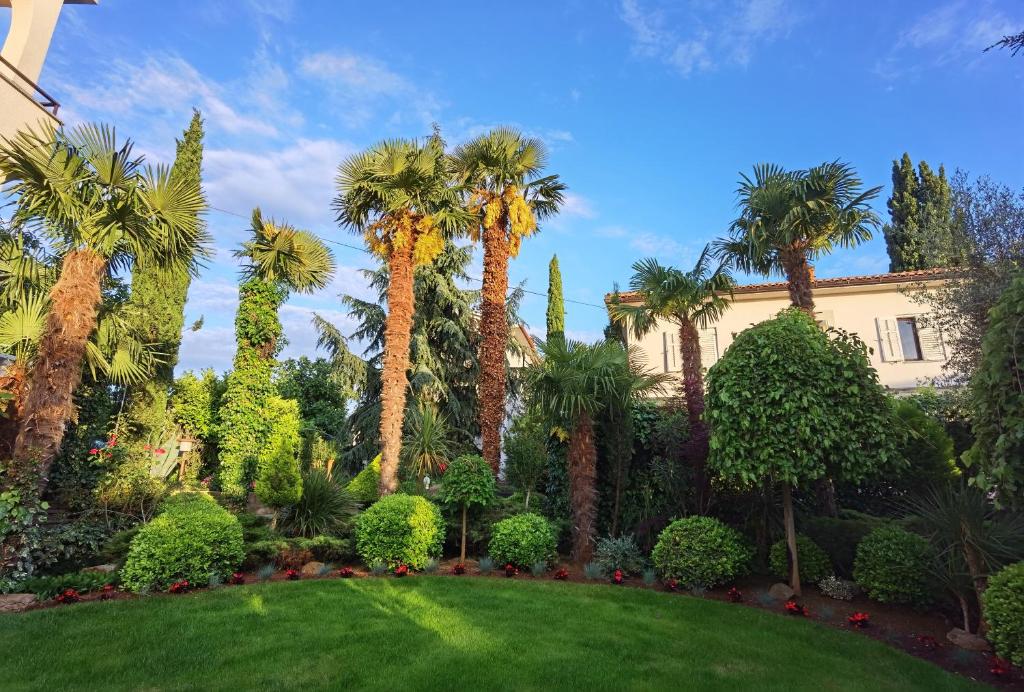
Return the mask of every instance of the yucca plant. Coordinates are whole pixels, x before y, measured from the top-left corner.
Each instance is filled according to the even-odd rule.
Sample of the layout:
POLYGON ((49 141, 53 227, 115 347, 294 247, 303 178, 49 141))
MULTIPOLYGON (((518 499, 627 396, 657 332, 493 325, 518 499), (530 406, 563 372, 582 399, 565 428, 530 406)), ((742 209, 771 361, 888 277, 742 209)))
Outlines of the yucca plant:
POLYGON ((310 538, 325 534, 332 534, 342 529, 357 511, 358 507, 356 502, 345 488, 328 476, 324 470, 312 469, 303 473, 302 494, 300 500, 290 510, 287 517, 287 526, 290 532, 296 535, 310 538))
POLYGON ((448 463, 452 455, 452 449, 447 417, 439 413, 436 406, 428 402, 418 401, 413 413, 407 423, 401 454, 401 460, 420 480, 427 476, 437 478, 442 466, 448 463))

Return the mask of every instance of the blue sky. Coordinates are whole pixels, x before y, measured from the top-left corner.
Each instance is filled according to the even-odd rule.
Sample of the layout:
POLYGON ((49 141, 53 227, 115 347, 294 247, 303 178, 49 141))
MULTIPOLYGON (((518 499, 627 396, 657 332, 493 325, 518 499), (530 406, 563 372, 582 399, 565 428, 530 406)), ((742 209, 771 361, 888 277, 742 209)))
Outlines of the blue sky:
MULTIPOLYGON (((887 186, 876 206, 884 216, 891 160, 903 154, 994 178, 1017 188, 1024 186, 1024 57, 981 50, 1000 36, 1024 30, 1024 4, 1014 0, 951 0, 843 3, 788 0, 517 2, 501 13, 479 3, 229 0, 147 2, 104 0, 97 6, 68 6, 59 23, 40 84, 62 102, 66 121, 97 120, 113 123, 152 159, 167 161, 194 104, 208 120, 204 180, 212 206, 246 216, 253 206, 331 239, 360 244, 334 224, 330 209, 336 165, 348 154, 384 137, 424 135, 436 121, 453 143, 498 124, 510 124, 544 139, 551 149, 550 170, 561 175, 572 191, 563 213, 525 244, 510 277, 544 293, 550 256, 559 254, 567 298, 593 305, 567 305, 567 328, 574 337, 596 339, 607 319, 599 304, 614 282, 628 283, 631 262, 648 255, 684 267, 734 218, 737 175, 762 160, 800 168, 837 158, 852 163, 868 184, 887 186)), ((206 317, 203 330, 185 335, 179 368, 231 367, 237 267, 229 252, 243 239, 246 220, 213 210, 208 218, 217 253, 192 288, 186 318, 206 317)), ((315 352, 309 317, 315 309, 349 332, 353 326, 338 304, 337 293, 368 294, 358 271, 370 258, 358 251, 334 247, 340 271, 330 287, 314 296, 294 296, 282 310, 291 355, 315 352)), ((880 236, 869 244, 819 261, 819 277, 886 271, 888 259, 880 236)), ((528 297, 522 312, 533 331, 543 332, 544 298, 528 297)))

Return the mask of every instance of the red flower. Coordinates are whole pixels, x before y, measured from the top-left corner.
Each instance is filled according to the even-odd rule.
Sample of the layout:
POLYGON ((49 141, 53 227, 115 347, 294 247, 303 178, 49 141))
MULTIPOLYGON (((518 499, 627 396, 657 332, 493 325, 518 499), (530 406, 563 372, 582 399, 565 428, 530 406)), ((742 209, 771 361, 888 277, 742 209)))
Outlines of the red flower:
POLYGON ((339 569, 339 576, 342 578, 350 578, 354 576, 354 570, 350 567, 346 566, 339 569))
POLYGON ((99 449, 94 447, 95 448, 90 449, 90 452, 88 452, 92 455, 95 455, 99 453, 99 449))
POLYGON ((624 575, 621 569, 616 569, 612 577, 612 582, 617 585, 620 585, 624 583, 624 575))
POLYGON ((165 449, 161 448, 157 448, 159 449, 155 450, 154 454, 158 455, 162 455, 165 454, 165 449))
POLYGON ((785 603, 785 608, 788 614, 802 617, 806 617, 809 613, 805 606, 798 604, 796 601, 790 600, 785 603))
POLYGON ((670 591, 674 592, 678 590, 678 581, 675 579, 669 579, 665 584, 666 588, 670 591))
POLYGON ((285 575, 288 580, 296 580, 300 579, 300 573, 295 569, 291 568, 285 571, 285 575))
POLYGON ((1004 676, 1010 673, 1011 669, 1011 663, 1004 659, 993 655, 990 660, 990 671, 993 675, 1000 676, 1004 676))
POLYGON ((460 562, 454 565, 451 572, 455 575, 463 575, 466 571, 466 567, 464 563, 460 562))
POLYGON ((105 584, 102 588, 100 598, 102 600, 107 600, 111 598, 113 593, 115 592, 116 588, 113 584, 105 584))
POLYGON ((445 473, 448 466, 449 465, 445 462, 441 462, 438 466, 440 473, 443 474, 445 473))
POLYGON ((409 571, 408 565, 403 564, 399 564, 395 569, 393 574, 397 577, 404 577, 408 575, 409 571))
POLYGON ((567 580, 569 576, 569 573, 567 569, 562 567, 556 571, 554 575, 554 579, 559 580, 567 580))
POLYGON ((149 450, 151 449, 151 445, 147 443, 143 447, 143 449, 148 451, 149 450))
POLYGON ((182 580, 172 584, 169 588, 168 591, 173 594, 182 594, 187 592, 190 588, 190 584, 188 580, 182 580))
POLYGON ((506 577, 510 578, 514 577, 518 575, 519 571, 515 566, 510 563, 504 567, 505 575, 506 577))
POLYGON ((67 588, 54 599, 60 604, 68 604, 77 603, 80 599, 80 594, 73 588, 67 588))
POLYGON ((743 595, 741 591, 735 587, 731 587, 727 593, 727 596, 730 601, 734 603, 738 603, 743 602, 743 595))
POLYGON ((926 650, 932 651, 939 648, 940 644, 935 638, 930 635, 918 635, 916 638, 918 643, 926 650))
POLYGON ((862 628, 870 625, 870 617, 868 613, 859 611, 852 614, 848 617, 848 623, 853 627, 858 628, 862 628))
POLYGON ((245 583, 245 575, 241 572, 234 572, 229 579, 229 583, 233 585, 241 585, 245 583))

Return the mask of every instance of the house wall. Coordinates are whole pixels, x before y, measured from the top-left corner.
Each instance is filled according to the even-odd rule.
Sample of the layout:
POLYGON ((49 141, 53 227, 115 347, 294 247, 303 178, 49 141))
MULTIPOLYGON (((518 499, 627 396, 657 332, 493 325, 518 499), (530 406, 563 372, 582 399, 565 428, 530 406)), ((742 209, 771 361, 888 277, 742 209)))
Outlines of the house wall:
MULTIPOLYGON (((938 331, 921 325, 920 318, 927 313, 927 306, 915 303, 905 291, 916 291, 919 284, 881 284, 862 286, 846 286, 814 289, 816 316, 821 322, 857 334, 869 346, 871 364, 878 372, 880 383, 893 390, 910 390, 942 375, 942 368, 948 357, 944 338, 938 331), (900 317, 919 317, 919 337, 924 361, 904 361, 895 320, 900 317)), ((790 305, 788 294, 784 289, 757 293, 739 293, 721 320, 701 332, 703 367, 710 367, 732 343, 736 336, 747 327, 770 318, 790 305)), ((661 321, 657 328, 638 341, 629 335, 629 343, 638 347, 642 360, 648 368, 657 372, 678 372, 680 368, 676 330, 671 322, 661 321)))

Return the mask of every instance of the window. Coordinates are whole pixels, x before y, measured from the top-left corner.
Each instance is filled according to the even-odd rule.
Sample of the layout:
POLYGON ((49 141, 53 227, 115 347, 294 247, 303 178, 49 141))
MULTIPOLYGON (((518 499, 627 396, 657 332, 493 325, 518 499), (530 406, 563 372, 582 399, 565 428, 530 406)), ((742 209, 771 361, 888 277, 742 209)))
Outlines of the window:
POLYGON ((916 318, 912 317, 902 317, 897 319, 900 341, 902 346, 903 356, 904 360, 915 361, 923 360, 918 328, 916 318))

